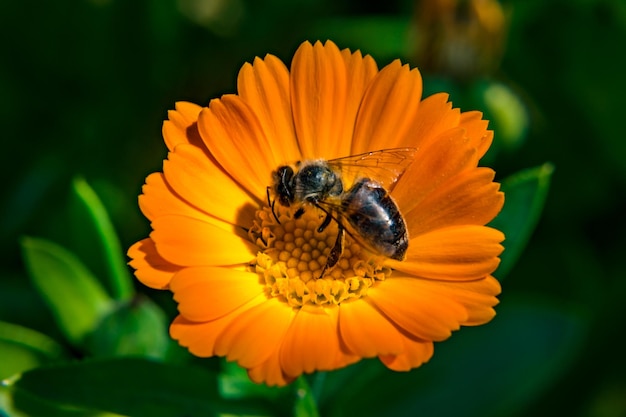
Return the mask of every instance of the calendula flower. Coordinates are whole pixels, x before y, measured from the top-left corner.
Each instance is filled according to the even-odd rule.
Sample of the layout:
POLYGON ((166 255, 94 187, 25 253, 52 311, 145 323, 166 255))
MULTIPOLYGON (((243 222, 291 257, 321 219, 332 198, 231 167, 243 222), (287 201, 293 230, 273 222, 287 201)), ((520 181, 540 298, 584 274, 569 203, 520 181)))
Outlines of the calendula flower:
POLYGON ((172 291, 180 312, 170 327, 171 336, 198 357, 221 356, 246 368, 252 381, 282 386, 303 373, 340 368, 366 358, 377 357, 391 370, 406 371, 421 365, 433 355, 433 342, 442 341, 461 326, 485 324, 493 317, 500 285, 490 274, 498 267, 504 234, 485 225, 499 213, 504 201, 491 169, 477 166, 490 145, 493 136, 480 112, 462 112, 452 107, 444 93, 421 100, 422 82, 419 71, 395 61, 379 70, 372 57, 341 49, 330 42, 304 43, 296 51, 290 70, 272 54, 243 66, 237 80, 237 93, 212 100, 207 107, 179 102, 162 127, 169 154, 162 172, 149 175, 139 200, 141 210, 151 222, 152 234, 128 249, 137 278, 148 287, 172 291), (391 197, 404 218, 410 242, 402 260, 388 258, 362 245, 356 230, 347 235, 337 264, 320 275, 337 238, 338 222, 333 220, 320 231, 326 213, 312 204, 277 205, 272 173, 279 167, 309 160, 326 160, 390 148, 413 148, 412 162, 391 189, 391 197))

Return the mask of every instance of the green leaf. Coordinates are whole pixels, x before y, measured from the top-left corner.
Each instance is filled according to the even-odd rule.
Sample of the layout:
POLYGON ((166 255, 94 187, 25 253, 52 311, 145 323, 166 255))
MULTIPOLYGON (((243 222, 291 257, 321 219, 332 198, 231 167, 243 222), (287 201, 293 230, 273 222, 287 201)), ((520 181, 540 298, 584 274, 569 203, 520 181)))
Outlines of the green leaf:
POLYGON ((164 313, 157 305, 145 296, 139 295, 134 298, 117 306, 117 308, 104 317, 96 329, 89 337, 87 343, 88 350, 96 357, 119 356, 127 356, 132 355, 159 358, 164 358, 171 341, 168 335, 168 323, 164 313))
POLYGON ((81 409, 103 411, 133 416, 169 417, 180 416, 215 416, 223 414, 248 415, 252 416, 273 415, 273 413, 260 403, 242 400, 228 401, 220 398, 217 389, 217 376, 201 368, 183 367, 136 358, 117 358, 119 359, 94 360, 35 369, 25 373, 10 385, 16 409, 28 408, 28 403, 20 402, 18 392, 54 404, 61 404, 81 409))
POLYGON ((92 411, 50 402, 34 396, 27 392, 19 390, 14 390, 4 382, 0 386, 0 416, 21 417, 125 417, 118 414, 92 411), (20 409, 16 408, 16 404, 20 404, 20 409))
POLYGON ((58 245, 43 239, 29 237, 25 237, 20 240, 26 266, 33 283, 45 301, 51 309, 57 323, 70 342, 74 344, 80 344, 88 333, 92 331, 100 320, 112 308, 112 302, 99 282, 86 268, 75 255, 58 245))
POLYGON ((131 299, 134 292, 131 278, 119 240, 105 208, 95 192, 83 178, 75 178, 72 184, 72 191, 70 204, 71 218, 76 249, 87 264, 93 263, 94 271, 102 271, 102 278, 106 278, 106 284, 115 299, 122 300, 131 299))
POLYGON ((587 328, 587 319, 584 315, 533 299, 517 301, 511 300, 504 302, 495 319, 487 325, 462 329, 445 342, 435 344, 435 353, 430 362, 410 372, 396 373, 387 369, 377 361, 369 361, 336 373, 329 373, 327 386, 335 391, 325 392, 322 415, 340 416, 348 408, 354 416, 389 416, 485 417, 511 415, 511 410, 520 410, 548 388, 571 364, 581 351, 587 328), (337 377, 341 384, 331 381, 337 377))
POLYGON ((222 366, 222 371, 219 376, 219 383, 220 395, 224 398, 235 400, 255 398, 270 401, 275 404, 282 404, 279 414, 292 415, 299 417, 319 417, 317 406, 316 393, 313 388, 317 385, 323 385, 323 380, 326 373, 320 372, 310 376, 313 383, 309 385, 307 377, 301 376, 292 384, 285 387, 270 387, 264 384, 257 384, 251 381, 245 369, 233 362, 228 362, 224 360, 222 366))
POLYGON ((505 250, 501 256, 501 263, 495 274, 501 280, 508 274, 522 253, 538 222, 544 206, 554 168, 552 164, 547 163, 538 167, 523 170, 507 178, 502 182, 501 187, 505 194, 505 203, 501 213, 488 225, 502 231, 506 235, 504 244, 505 250))
POLYGON ((6 378, 13 375, 49 362, 52 360, 63 358, 65 354, 63 347, 47 336, 34 330, 14 324, 0 321, 0 359, 0 379, 6 378))
POLYGON ((234 362, 230 362, 222 360, 222 371, 219 376, 219 388, 220 394, 223 398, 232 399, 257 398, 262 398, 266 400, 278 401, 278 398, 285 395, 287 388, 271 387, 264 384, 257 384, 251 381, 246 370, 234 362))
POLYGON ((319 417, 319 413, 313 393, 305 377, 301 376, 295 381, 295 393, 294 416, 299 417, 319 417))

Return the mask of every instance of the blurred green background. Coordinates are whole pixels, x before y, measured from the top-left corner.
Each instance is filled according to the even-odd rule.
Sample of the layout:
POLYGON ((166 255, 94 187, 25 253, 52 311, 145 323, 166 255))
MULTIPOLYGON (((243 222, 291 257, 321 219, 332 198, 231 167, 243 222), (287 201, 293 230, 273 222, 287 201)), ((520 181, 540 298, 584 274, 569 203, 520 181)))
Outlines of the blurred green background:
MULTIPOLYGON (((66 247, 75 246, 71 213, 66 209, 73 178, 80 174, 93 188, 108 211, 123 248, 146 236, 150 227, 137 208, 137 196, 147 174, 159 170, 167 152, 161 138, 161 123, 176 101, 185 100, 205 105, 210 99, 235 90, 237 72, 243 63, 271 52, 287 62, 302 40, 333 39, 338 45, 373 55, 380 67, 397 57, 423 70, 426 92, 448 91, 455 106, 484 111, 496 133, 496 144, 487 161, 502 179, 520 170, 550 162, 555 168, 543 215, 520 260, 504 281, 501 308, 521 304, 511 322, 520 323, 520 334, 500 321, 492 324, 512 351, 499 351, 505 364, 522 360, 538 338, 547 343, 542 362, 534 372, 506 374, 506 366, 496 369, 476 368, 466 381, 481 381, 482 371, 494 378, 514 378, 507 387, 522 392, 513 409, 499 408, 488 415, 626 417, 626 358, 623 347, 626 311, 626 141, 623 100, 626 93, 626 2, 619 0, 501 0, 503 26, 489 1, 460 2, 450 14, 434 6, 451 2, 291 0, 62 0, 54 1, 5 1, 0 4, 0 37, 3 41, 0 80, 3 149, 0 169, 4 183, 0 211, 0 320, 36 330, 58 341, 64 340, 47 306, 29 280, 19 246, 20 236, 41 236, 66 247), (447 60, 447 50, 458 51, 478 51, 465 60, 447 60), (559 319, 552 328, 544 312, 559 319)), ((136 284, 136 290, 157 299, 171 319, 175 310, 167 294, 153 294, 136 284)), ((477 406, 466 415, 484 415, 477 406)), ((436 374, 436 363, 422 370, 436 374)), ((462 359, 472 365, 473 355, 462 359)))

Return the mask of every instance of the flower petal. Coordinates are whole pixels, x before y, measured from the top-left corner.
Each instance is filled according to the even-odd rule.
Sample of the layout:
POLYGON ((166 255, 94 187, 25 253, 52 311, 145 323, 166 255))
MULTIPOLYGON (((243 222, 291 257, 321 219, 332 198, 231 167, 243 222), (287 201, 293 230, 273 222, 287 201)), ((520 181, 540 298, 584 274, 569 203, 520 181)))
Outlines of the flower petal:
POLYGON ((174 294, 174 298, 178 303, 178 309, 181 315, 190 320, 196 322, 213 320, 228 314, 263 293, 264 286, 260 284, 258 274, 226 268, 214 267, 190 267, 182 270, 175 275, 170 284, 170 289, 174 294))
POLYGON ((465 129, 468 138, 471 138, 478 151, 476 155, 478 159, 482 158, 489 148, 493 139, 493 131, 487 130, 488 124, 487 120, 482 119, 482 113, 478 111, 471 111, 462 113, 459 125, 465 129))
POLYGON ((385 316, 366 300, 356 300, 356 301, 342 303, 339 310, 339 324, 341 339, 348 349, 352 352, 362 357, 372 357, 380 355, 395 354, 401 353, 403 344, 399 330, 389 322, 385 316))
POLYGON ((255 111, 269 144, 265 151, 273 153, 273 160, 280 164, 290 163, 301 159, 300 151, 298 147, 292 115, 289 85, 289 71, 282 61, 272 55, 268 55, 263 59, 255 58, 253 64, 246 63, 239 72, 238 81, 238 94, 255 111))
POLYGON ((468 319, 467 310, 459 303, 445 292, 437 291, 438 287, 433 285, 427 280, 395 276, 368 290, 368 299, 393 322, 414 336, 423 340, 441 341, 447 339, 450 335, 452 330, 457 330, 462 322, 468 319))
POLYGON ((208 108, 204 108, 200 114, 198 124, 198 129, 205 144, 219 165, 227 172, 250 194, 260 201, 265 199, 266 188, 270 184, 272 171, 280 164, 284 162, 275 160, 272 154, 267 152, 270 144, 253 109, 237 95, 226 95, 219 99, 211 100, 208 108))
POLYGON ((189 266, 212 266, 244 264, 253 259, 257 251, 257 247, 245 238, 239 236, 233 231, 226 230, 215 223, 211 223, 188 217, 173 215, 167 215, 156 218, 152 223, 153 231, 150 236, 154 241, 160 255, 167 260, 178 265, 189 266))
POLYGON ((369 151, 390 148, 410 146, 416 146, 417 142, 412 131, 414 119, 418 113, 422 90, 422 77, 417 69, 410 70, 408 65, 401 65, 400 61, 396 60, 382 69, 373 80, 364 97, 359 111, 354 134, 352 153, 357 154, 369 151))
POLYGON ((372 81, 378 72, 377 64, 371 56, 367 55, 363 57, 359 51, 351 54, 349 50, 345 49, 341 51, 346 63, 347 77, 348 82, 345 114, 343 123, 337 128, 343 128, 343 132, 339 132, 340 136, 340 142, 352 144, 352 148, 338 150, 338 156, 347 156, 350 150, 349 154, 356 154, 361 152, 355 150, 354 131, 359 110, 361 106, 364 94, 369 87, 372 81))
POLYGON ((324 158, 329 159, 350 155, 355 120, 363 93, 375 73, 375 62, 369 57, 362 58, 359 52, 351 55, 349 51, 340 51, 333 42, 327 41, 323 46, 319 41, 312 45, 306 41, 299 47, 294 56, 291 68, 291 84, 293 116, 300 148, 304 159, 324 158))
POLYGON ((416 340, 403 335, 402 338, 403 349, 402 353, 395 355, 386 355, 378 357, 382 363, 390 369, 396 371, 410 371, 410 370, 420 366, 432 357, 434 350, 433 342, 416 340))
POLYGON ((260 202, 256 201, 242 189, 240 185, 236 182, 214 163, 204 151, 195 146, 182 144, 178 146, 175 151, 169 154, 168 160, 164 161, 163 170, 168 183, 174 191, 194 207, 231 224, 248 228, 254 218, 254 213, 260 202))
POLYGON ((225 329, 218 338, 215 347, 215 351, 217 355, 226 357, 230 361, 237 361, 240 366, 247 368, 261 365, 275 352, 279 350, 285 334, 295 316, 295 311, 276 298, 272 298, 244 312, 225 329))
POLYGON ((420 102, 418 111, 413 120, 412 126, 410 130, 410 135, 406 137, 407 144, 402 146, 413 146, 421 149, 426 148, 429 144, 443 133, 455 127, 459 126, 460 118, 460 110, 452 107, 452 103, 448 102, 449 95, 441 92, 428 97, 420 102))
POLYGON ((176 110, 170 110, 168 113, 168 119, 163 124, 162 133, 167 147, 171 152, 178 145, 184 143, 190 143, 199 146, 204 147, 197 128, 197 120, 202 107, 192 103, 186 102, 177 102, 175 106, 176 110))
POLYGON ((215 320, 204 322, 197 322, 189 320, 181 315, 178 316, 170 326, 170 334, 172 338, 178 341, 181 346, 188 348, 191 353, 199 357, 208 357, 216 355, 215 350, 215 344, 218 337, 223 331, 228 326, 244 312, 249 309, 252 308, 266 300, 264 296, 256 297, 248 303, 243 305, 236 310, 215 320))
POLYGON ((470 146, 463 129, 457 127, 446 131, 417 150, 414 161, 409 167, 392 190, 392 194, 402 213, 407 214, 416 207, 426 196, 439 188, 443 183, 464 170, 475 167, 474 165, 476 150, 470 146))
POLYGON ((170 336, 182 346, 187 348, 193 355, 200 357, 209 357, 214 356, 214 346, 216 338, 226 326, 236 318, 236 314, 230 314, 214 321, 204 322, 195 322, 187 319, 180 315, 176 317, 170 326, 170 336))
POLYGON ((139 205, 143 214, 151 221, 160 216, 175 214, 199 219, 209 221, 210 216, 203 212, 192 206, 175 192, 166 181, 164 175, 160 173, 153 173, 148 176, 142 190, 143 194, 139 196, 139 205))
POLYGON ((499 303, 496 297, 501 291, 500 283, 492 276, 488 276, 483 279, 463 283, 460 287, 451 283, 442 282, 438 283, 442 288, 467 308, 469 315, 466 321, 460 323, 465 326, 472 326, 484 324, 490 321, 495 315, 495 310, 492 308, 499 303))
POLYGON ((491 221, 500 211, 504 203, 504 194, 499 191, 500 184, 493 182, 495 173, 490 168, 477 168, 455 176, 435 189, 410 210, 402 212, 409 227, 409 236, 417 236, 435 229, 458 225, 484 225, 491 221))
POLYGON ((347 84, 346 78, 345 63, 337 46, 332 41, 323 46, 319 41, 312 45, 306 41, 298 49, 294 55, 291 67, 291 77, 292 109, 297 138, 304 159, 310 159, 319 158, 323 154, 327 160, 341 155, 341 150, 337 148, 338 138, 336 134, 337 122, 341 123, 341 119, 336 118, 338 112, 342 115, 346 99, 341 88, 347 84))
POLYGON ((158 253, 152 239, 147 238, 133 244, 129 249, 127 254, 131 259, 129 265, 135 269, 135 275, 139 281, 150 288, 159 289, 167 289, 171 280, 175 273, 179 271, 181 267, 172 264, 161 257, 158 253))
POLYGON ((269 386, 283 386, 293 381, 298 376, 289 376, 284 373, 281 366, 280 357, 280 351, 276 350, 262 363, 257 366, 251 367, 248 371, 248 375, 253 382, 258 383, 264 383, 269 386))
POLYGON ((472 225, 466 225, 437 229, 428 233, 413 237, 410 241, 406 259, 402 261, 390 260, 386 262, 390 267, 419 277, 442 280, 470 280, 482 278, 492 273, 497 267, 500 262, 498 256, 503 250, 501 243, 504 239, 504 235, 498 230, 484 226, 472 225))
POLYGON ((338 332, 338 307, 323 308, 315 306, 304 306, 297 313, 285 336, 281 351, 280 361, 285 374, 292 376, 297 376, 305 372, 310 373, 317 370, 331 370, 341 367, 358 360, 357 356, 350 355, 341 350, 338 332))

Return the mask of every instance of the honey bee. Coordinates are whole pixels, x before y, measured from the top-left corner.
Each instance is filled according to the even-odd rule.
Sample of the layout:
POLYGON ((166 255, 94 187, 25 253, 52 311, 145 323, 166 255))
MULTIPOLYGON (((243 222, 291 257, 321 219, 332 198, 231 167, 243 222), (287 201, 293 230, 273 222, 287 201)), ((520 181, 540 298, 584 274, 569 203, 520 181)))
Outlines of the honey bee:
POLYGON ((279 221, 274 211, 276 199, 283 207, 299 206, 294 213, 295 218, 301 217, 308 206, 316 207, 326 214, 317 230, 320 234, 334 220, 338 227, 338 234, 334 245, 330 251, 320 277, 336 265, 343 252, 346 231, 358 242, 373 252, 397 260, 404 259, 408 246, 408 234, 405 221, 396 204, 389 193, 413 160, 416 148, 395 148, 375 151, 329 160, 322 159, 299 161, 292 165, 284 165, 277 168, 272 175, 273 184, 268 188, 268 202, 277 221, 279 221), (275 199, 270 203, 270 187, 274 193, 275 199), (346 184, 351 184, 347 190, 346 184))

